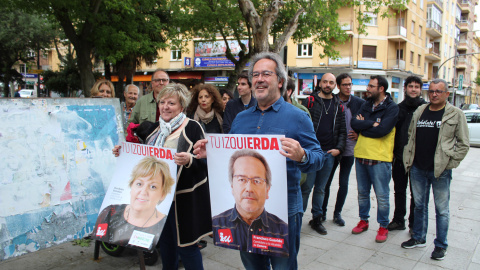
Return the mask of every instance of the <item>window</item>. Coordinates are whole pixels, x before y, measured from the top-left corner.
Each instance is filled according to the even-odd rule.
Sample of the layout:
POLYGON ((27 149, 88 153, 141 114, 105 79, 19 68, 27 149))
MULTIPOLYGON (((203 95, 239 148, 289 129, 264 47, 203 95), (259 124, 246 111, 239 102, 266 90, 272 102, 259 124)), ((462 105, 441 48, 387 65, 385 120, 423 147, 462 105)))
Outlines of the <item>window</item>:
POLYGON ((363 53, 362 58, 365 58, 376 59, 376 46, 367 45, 363 45, 363 53))
POLYGON ((420 7, 423 11, 424 5, 424 4, 423 0, 420 0, 420 7))
POLYGON ((311 57, 312 55, 312 44, 298 44, 298 49, 297 56, 300 57, 311 57))
POLYGON ((422 34, 423 28, 420 24, 419 26, 419 31, 418 35, 420 39, 422 38, 422 34))
POLYGON ((34 58, 36 55, 34 51, 30 50, 27 54, 27 57, 32 58, 34 58))
POLYGON ((364 14, 364 15, 369 17, 370 19, 369 21, 365 23, 365 25, 370 26, 377 26, 377 14, 371 13, 372 12, 367 12, 365 13, 364 14))
POLYGON ((182 56, 181 55, 181 50, 173 49, 171 51, 171 61, 181 61, 182 56))
POLYGON ((444 48, 444 57, 447 57, 448 55, 448 48, 447 50, 448 46, 447 43, 445 43, 444 48))
POLYGON ((414 36, 415 32, 415 21, 412 21, 411 28, 411 32, 414 36))
POLYGON ((414 64, 414 53, 412 50, 410 53, 410 64, 414 64))
POLYGON ((403 49, 397 49, 396 57, 397 61, 398 59, 402 60, 404 59, 403 56, 403 49))
POLYGON ((422 55, 418 54, 418 65, 420 68, 421 60, 421 56, 422 55))

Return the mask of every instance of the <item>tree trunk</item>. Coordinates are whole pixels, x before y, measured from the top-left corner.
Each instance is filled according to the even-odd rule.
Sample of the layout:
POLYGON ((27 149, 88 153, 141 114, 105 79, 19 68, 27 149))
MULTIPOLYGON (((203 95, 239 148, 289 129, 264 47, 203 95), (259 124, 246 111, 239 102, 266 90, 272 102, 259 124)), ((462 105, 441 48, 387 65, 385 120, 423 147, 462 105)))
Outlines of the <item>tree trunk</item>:
POLYGON ((90 57, 91 53, 91 49, 86 48, 82 46, 77 46, 75 49, 77 53, 77 57, 78 65, 80 71, 81 85, 85 97, 90 97, 90 91, 93 86, 95 82, 95 79, 92 71, 93 67, 92 62, 90 57))

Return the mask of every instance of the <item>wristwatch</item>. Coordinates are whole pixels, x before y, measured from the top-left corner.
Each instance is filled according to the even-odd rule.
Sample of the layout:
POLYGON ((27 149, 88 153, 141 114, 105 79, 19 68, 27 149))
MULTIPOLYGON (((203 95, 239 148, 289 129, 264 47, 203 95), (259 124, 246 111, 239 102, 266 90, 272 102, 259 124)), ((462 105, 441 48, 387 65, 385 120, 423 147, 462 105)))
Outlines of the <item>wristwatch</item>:
POLYGON ((306 151, 302 158, 300 162, 303 163, 305 163, 308 159, 307 158, 306 151))

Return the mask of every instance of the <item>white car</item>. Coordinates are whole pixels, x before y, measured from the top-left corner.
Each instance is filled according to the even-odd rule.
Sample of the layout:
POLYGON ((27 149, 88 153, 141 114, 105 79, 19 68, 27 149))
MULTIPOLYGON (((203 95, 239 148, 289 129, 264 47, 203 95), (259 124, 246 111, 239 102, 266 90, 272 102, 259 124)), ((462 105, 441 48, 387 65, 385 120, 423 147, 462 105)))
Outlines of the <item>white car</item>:
POLYGON ((36 92, 35 90, 23 89, 19 91, 20 97, 23 98, 31 98, 36 97, 36 92))
POLYGON ((473 146, 480 146, 480 110, 465 110, 464 112, 466 117, 469 130, 470 140, 470 145, 473 146))

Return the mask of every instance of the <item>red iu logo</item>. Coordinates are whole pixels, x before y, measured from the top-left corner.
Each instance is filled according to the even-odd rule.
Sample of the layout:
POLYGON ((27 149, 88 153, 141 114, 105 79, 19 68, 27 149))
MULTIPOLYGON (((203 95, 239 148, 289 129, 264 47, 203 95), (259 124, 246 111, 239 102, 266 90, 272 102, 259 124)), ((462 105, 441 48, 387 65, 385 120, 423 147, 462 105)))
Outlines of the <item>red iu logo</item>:
POLYGON ((229 243, 233 242, 232 234, 230 230, 231 229, 220 229, 218 230, 219 238, 221 243, 225 243, 229 244, 229 243))
POLYGON ((96 236, 98 236, 102 237, 106 235, 107 227, 108 229, 108 223, 102 223, 104 224, 99 224, 97 228, 96 236))

